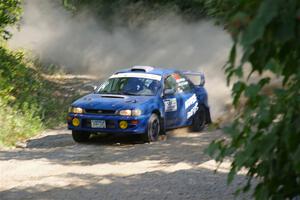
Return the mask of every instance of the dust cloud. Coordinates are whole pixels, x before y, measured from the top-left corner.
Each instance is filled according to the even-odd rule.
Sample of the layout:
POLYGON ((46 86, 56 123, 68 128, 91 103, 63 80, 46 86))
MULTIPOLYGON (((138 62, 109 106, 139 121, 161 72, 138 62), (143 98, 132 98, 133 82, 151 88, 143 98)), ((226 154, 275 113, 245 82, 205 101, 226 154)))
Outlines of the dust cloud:
POLYGON ((15 32, 13 37, 10 42, 10 46, 14 48, 23 48, 31 51, 40 58, 40 60, 46 64, 54 64, 60 66, 68 72, 78 74, 92 74, 103 78, 118 69, 126 68, 136 65, 147 65, 156 66, 164 68, 176 68, 176 69, 201 71, 205 73, 206 77, 206 87, 209 93, 209 101, 211 108, 213 119, 222 115, 225 113, 224 107, 226 103, 230 102, 230 90, 226 85, 225 77, 222 67, 226 61, 231 43, 230 37, 219 27, 214 26, 212 22, 208 21, 203 21, 195 23, 188 23, 173 13, 169 13, 156 19, 151 20, 141 27, 116 27, 108 32, 88 11, 75 15, 63 8, 60 0, 31 0, 24 3, 24 14, 20 26, 20 30, 15 32))

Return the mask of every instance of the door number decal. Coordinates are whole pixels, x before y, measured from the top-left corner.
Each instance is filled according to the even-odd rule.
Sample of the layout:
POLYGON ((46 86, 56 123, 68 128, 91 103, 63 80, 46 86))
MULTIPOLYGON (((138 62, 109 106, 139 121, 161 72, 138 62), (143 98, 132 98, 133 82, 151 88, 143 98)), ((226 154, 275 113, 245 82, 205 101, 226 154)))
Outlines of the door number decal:
POLYGON ((171 99, 166 99, 164 100, 165 112, 169 112, 176 111, 177 109, 177 102, 176 98, 169 98, 171 99))

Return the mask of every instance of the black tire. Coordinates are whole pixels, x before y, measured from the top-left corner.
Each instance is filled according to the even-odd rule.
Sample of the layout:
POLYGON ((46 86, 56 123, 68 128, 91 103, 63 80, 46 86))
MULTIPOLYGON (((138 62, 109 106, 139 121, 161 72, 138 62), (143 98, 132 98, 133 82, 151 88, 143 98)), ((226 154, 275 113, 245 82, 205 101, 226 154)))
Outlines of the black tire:
POLYGON ((80 143, 87 142, 89 140, 90 134, 89 132, 78 131, 74 131, 73 129, 72 134, 72 136, 74 141, 80 143))
POLYGON ((165 121, 164 123, 164 119, 160 118, 160 131, 159 135, 164 135, 162 136, 166 135, 166 131, 167 132, 164 125, 165 121))
POLYGON ((160 130, 160 122, 159 118, 157 114, 152 114, 148 121, 147 130, 144 136, 146 142, 153 142, 157 141, 159 136, 160 130))
POLYGON ((193 118, 192 127, 191 126, 192 130, 192 131, 197 132, 201 131, 205 128, 206 120, 206 108, 202 105, 200 105, 197 112, 196 113, 193 118))

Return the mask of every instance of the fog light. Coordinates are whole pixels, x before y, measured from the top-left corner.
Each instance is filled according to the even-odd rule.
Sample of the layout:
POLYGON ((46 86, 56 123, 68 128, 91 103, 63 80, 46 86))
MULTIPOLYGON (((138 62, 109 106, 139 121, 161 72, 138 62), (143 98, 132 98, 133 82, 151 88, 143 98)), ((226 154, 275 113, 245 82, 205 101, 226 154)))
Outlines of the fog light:
POLYGON ((128 127, 128 123, 125 121, 120 121, 119 123, 119 127, 122 129, 126 129, 128 127))
POLYGON ((73 126, 78 127, 80 123, 80 120, 78 118, 74 118, 72 121, 73 126))

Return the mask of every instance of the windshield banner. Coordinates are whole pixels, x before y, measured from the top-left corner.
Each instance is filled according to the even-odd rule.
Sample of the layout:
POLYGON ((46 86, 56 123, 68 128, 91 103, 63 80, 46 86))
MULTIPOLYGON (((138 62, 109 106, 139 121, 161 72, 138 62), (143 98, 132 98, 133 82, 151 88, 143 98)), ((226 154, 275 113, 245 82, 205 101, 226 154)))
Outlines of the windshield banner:
POLYGON ((111 78, 123 78, 127 77, 134 78, 142 78, 151 79, 159 81, 161 80, 161 76, 159 75, 152 74, 140 73, 117 73, 119 74, 115 74, 110 77, 111 78))

